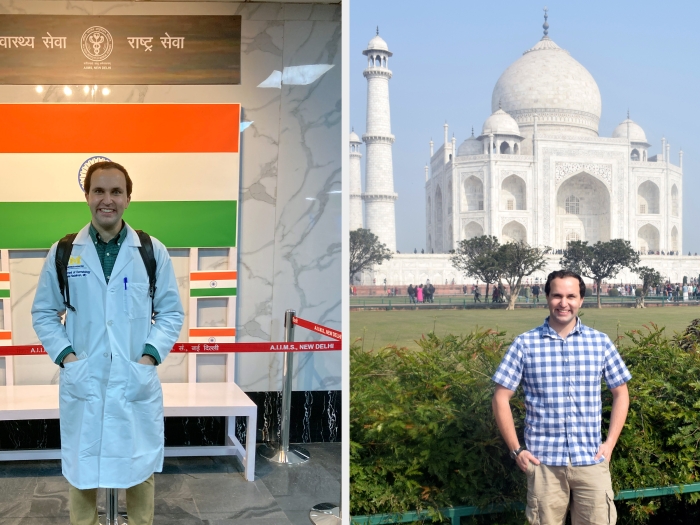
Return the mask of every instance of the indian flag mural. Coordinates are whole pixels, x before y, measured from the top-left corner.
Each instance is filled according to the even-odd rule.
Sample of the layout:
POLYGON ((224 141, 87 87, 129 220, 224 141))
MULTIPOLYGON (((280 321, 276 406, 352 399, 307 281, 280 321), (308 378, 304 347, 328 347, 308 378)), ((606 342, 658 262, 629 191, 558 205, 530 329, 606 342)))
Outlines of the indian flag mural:
MULTIPOLYGON (((240 104, 0 104, 0 188, 0 250, 46 249, 67 233, 79 231, 90 217, 82 185, 86 170, 94 162, 109 160, 122 164, 128 171, 133 182, 132 200, 124 215, 127 222, 159 239, 170 248, 228 248, 234 253, 237 245, 238 194, 239 182, 240 104)), ((228 272, 191 272, 191 297, 231 297, 229 308, 235 308, 236 282, 235 252, 228 272)), ((0 298, 9 296, 9 274, 0 272, 0 298)), ((234 327, 223 327, 227 342, 235 331, 234 327)), ((204 334, 206 340, 222 340, 212 334, 204 334)), ((195 330, 196 316, 191 315, 190 328, 195 330)))
POLYGON ((240 106, 236 104, 29 104, 0 105, 0 181, 2 189, 0 193, 0 249, 45 249, 67 233, 77 231, 87 222, 87 207, 81 186, 85 171, 90 163, 105 158, 122 164, 129 172, 134 184, 131 203, 124 216, 125 220, 158 238, 168 247, 236 247, 239 159, 239 134, 240 106))

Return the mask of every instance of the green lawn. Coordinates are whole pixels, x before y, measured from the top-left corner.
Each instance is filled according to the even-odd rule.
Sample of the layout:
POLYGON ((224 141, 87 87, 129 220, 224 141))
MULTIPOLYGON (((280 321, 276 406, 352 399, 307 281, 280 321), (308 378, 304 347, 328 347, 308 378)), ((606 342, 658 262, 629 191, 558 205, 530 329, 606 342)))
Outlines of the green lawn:
MULTIPOLYGON (((364 348, 369 349, 394 344, 411 348, 417 348, 415 341, 424 334, 434 330, 438 336, 467 333, 478 327, 503 330, 513 337, 542 323, 548 312, 546 308, 540 309, 518 309, 513 311, 482 309, 484 310, 467 310, 355 311, 350 312, 350 330, 351 342, 364 337, 364 348)), ((700 307, 669 307, 644 309, 624 308, 582 309, 582 321, 587 325, 607 333, 613 340, 619 335, 634 329, 642 329, 644 324, 652 322, 665 327, 668 335, 681 331, 694 319, 700 317, 700 307)))

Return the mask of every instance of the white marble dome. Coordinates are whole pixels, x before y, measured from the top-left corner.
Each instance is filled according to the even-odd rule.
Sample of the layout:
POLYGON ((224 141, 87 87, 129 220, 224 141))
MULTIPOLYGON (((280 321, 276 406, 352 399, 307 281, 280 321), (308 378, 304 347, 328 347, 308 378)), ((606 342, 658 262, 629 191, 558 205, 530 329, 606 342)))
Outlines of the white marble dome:
POLYGON ((352 130, 349 136, 349 141, 352 143, 362 143, 362 142, 359 136, 353 131, 352 130))
POLYGON ((630 140, 633 142, 648 144, 645 133, 642 127, 630 119, 628 118, 617 126, 613 132, 612 137, 615 138, 627 138, 628 122, 629 124, 629 132, 630 140))
POLYGON ((476 138, 472 135, 461 144, 458 149, 457 156, 479 155, 483 153, 483 146, 481 142, 476 138))
POLYGON ((370 40, 367 47, 367 50, 375 50, 388 51, 388 45, 378 34, 370 40))
POLYGON ((482 135, 487 135, 491 134, 498 135, 513 135, 520 136, 520 131, 517 122, 507 113, 502 109, 497 109, 484 123, 482 130, 482 135))
POLYGON ((602 105, 600 91, 592 75, 564 49, 563 49, 546 36, 534 46, 528 50, 505 70, 495 85, 492 95, 492 112, 501 107, 512 116, 522 129, 523 125, 532 126, 536 112, 538 127, 555 127, 564 132, 571 131, 597 136, 602 105))

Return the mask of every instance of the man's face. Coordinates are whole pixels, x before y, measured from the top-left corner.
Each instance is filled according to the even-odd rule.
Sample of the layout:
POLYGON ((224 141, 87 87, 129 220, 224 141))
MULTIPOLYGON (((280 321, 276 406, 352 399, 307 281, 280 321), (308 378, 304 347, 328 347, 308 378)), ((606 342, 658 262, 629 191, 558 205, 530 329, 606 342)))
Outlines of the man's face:
POLYGON ((583 298, 580 296, 579 283, 578 279, 571 277, 553 279, 550 284, 550 292, 547 297, 547 301, 550 312, 550 325, 554 320, 554 324, 565 326, 577 317, 578 312, 583 303, 583 298))
POLYGON ((117 169, 113 168, 96 170, 92 175, 89 193, 86 193, 86 199, 91 211, 93 224, 106 231, 111 231, 121 226, 122 216, 131 199, 127 196, 125 175, 117 169))

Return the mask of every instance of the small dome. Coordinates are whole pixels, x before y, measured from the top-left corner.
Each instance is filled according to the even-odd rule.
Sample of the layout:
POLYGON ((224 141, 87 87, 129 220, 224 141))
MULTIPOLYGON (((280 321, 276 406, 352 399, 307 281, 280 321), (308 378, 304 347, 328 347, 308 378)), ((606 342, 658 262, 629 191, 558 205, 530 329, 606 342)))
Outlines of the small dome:
POLYGON ((520 131, 517 122, 506 112, 499 108, 484 123, 482 130, 482 135, 496 134, 501 135, 515 135, 520 136, 520 131))
POLYGON ((388 51, 388 46, 384 40, 378 35, 377 35, 371 39, 368 44, 367 49, 370 50, 379 50, 388 51))
POLYGON ((629 122, 629 135, 632 142, 644 143, 647 144, 647 139, 644 130, 635 122, 628 118, 617 126, 613 132, 612 137, 615 138, 627 138, 627 128, 629 122))
POLYGON ((472 136, 467 139, 460 145, 458 149, 457 156, 477 155, 481 155, 483 152, 483 145, 478 139, 472 136))
POLYGON ((349 136, 349 139, 351 143, 360 143, 362 142, 359 136, 353 131, 352 130, 349 136))

